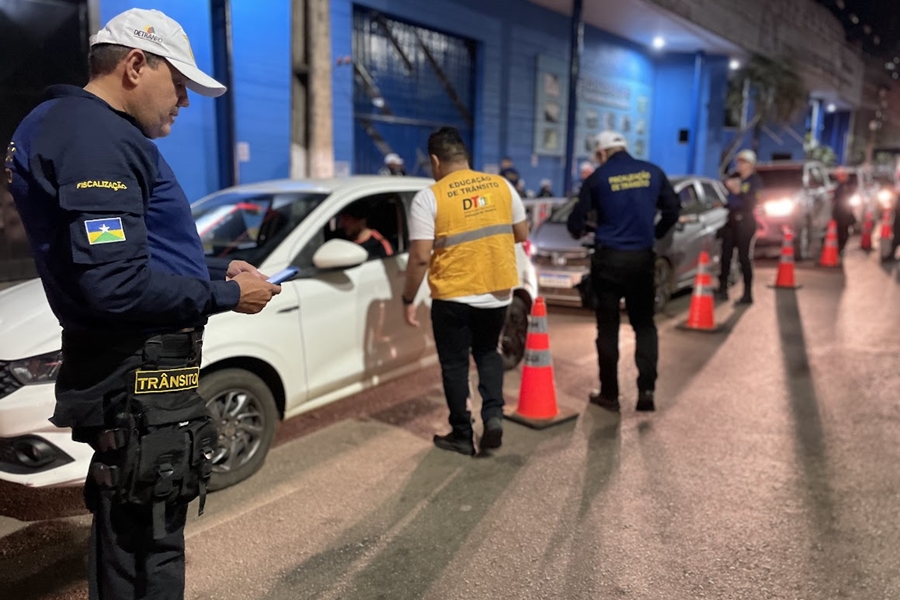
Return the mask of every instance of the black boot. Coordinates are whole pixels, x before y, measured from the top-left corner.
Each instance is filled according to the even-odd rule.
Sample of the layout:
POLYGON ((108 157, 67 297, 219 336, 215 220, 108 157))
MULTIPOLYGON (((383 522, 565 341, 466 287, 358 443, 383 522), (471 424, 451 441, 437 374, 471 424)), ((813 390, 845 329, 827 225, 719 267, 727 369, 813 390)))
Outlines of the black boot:
POLYGON ((434 445, 439 448, 444 450, 453 451, 470 456, 475 456, 475 448, 472 433, 464 434, 453 431, 445 436, 435 435, 433 438, 434 445))

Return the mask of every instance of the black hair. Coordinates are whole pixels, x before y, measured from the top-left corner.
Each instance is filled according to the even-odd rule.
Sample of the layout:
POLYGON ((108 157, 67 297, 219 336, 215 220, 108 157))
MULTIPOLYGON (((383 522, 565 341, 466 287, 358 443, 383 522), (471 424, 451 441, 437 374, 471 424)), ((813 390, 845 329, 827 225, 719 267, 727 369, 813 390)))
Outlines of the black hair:
POLYGON ((368 219, 368 207, 365 202, 357 201, 345 207, 339 211, 339 214, 348 216, 355 219, 368 219))
POLYGON ((453 127, 442 127, 430 135, 428 141, 428 153, 437 157, 441 162, 446 163, 465 161, 469 161, 469 155, 465 145, 457 129, 453 127))
MULTIPOLYGON (((89 55, 89 72, 91 78, 102 76, 113 72, 117 66, 133 48, 115 44, 98 44, 91 47, 89 55)), ((150 68, 155 70, 164 59, 157 55, 143 50, 147 60, 147 64, 150 68)))

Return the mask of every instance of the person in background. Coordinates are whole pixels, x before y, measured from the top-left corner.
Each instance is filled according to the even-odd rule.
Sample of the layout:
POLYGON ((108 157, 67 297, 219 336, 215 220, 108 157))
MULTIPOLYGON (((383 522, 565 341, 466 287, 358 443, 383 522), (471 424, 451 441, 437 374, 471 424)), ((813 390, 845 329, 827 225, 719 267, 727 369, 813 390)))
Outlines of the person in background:
POLYGON ((500 175, 505 178, 515 187, 517 187, 520 181, 520 175, 515 167, 511 158, 507 156, 501 160, 501 164, 500 175))
POLYGON ((574 184, 572 192, 573 197, 579 195, 582 185, 593 172, 596 169, 596 165, 590 161, 584 161, 579 166, 579 174, 580 180, 574 184))
POLYGON ((762 188, 762 180, 756 172, 757 157, 754 151, 747 149, 738 153, 736 157, 736 175, 725 180, 725 185, 729 192, 727 204, 728 212, 727 222, 719 232, 722 242, 722 253, 719 286, 715 295, 717 300, 728 301, 728 284, 733 253, 737 248, 743 277, 743 295, 735 304, 742 305, 749 305, 753 303, 752 292, 753 268, 751 250, 752 241, 756 233, 757 223, 754 214, 762 188))
POLYGON ((832 211, 832 218, 835 222, 837 227, 838 245, 839 254, 843 255, 844 249, 849 238, 851 227, 855 224, 856 220, 852 208, 850 204, 850 200, 856 190, 852 188, 849 182, 849 175, 847 171, 844 167, 838 167, 835 171, 835 178, 838 184, 834 191, 832 211))
POLYGON ((481 413, 484 429, 480 444, 481 450, 499 448, 502 442, 503 400, 503 367, 498 348, 507 310, 512 301, 512 289, 518 285, 515 244, 527 240, 528 228, 524 205, 512 185, 499 176, 474 171, 470 168, 467 150, 456 128, 444 127, 433 133, 428 139, 428 151, 435 184, 417 193, 411 202, 409 224, 410 252, 402 298, 405 321, 411 326, 418 327, 416 299, 426 272, 432 297, 431 312, 434 339, 441 367, 444 392, 449 411, 450 434, 434 436, 433 441, 438 448, 471 456, 476 453, 471 413, 468 406, 470 356, 474 359, 478 374, 478 389, 483 399, 481 413))
POLYGON ((404 161, 397 153, 389 153, 384 158, 384 166, 379 171, 379 175, 388 176, 405 176, 406 174, 404 166, 404 161))
POLYGON ((658 358, 658 335, 654 320, 655 298, 655 241, 665 236, 678 221, 680 202, 664 172, 654 164, 633 158, 628 152, 625 137, 614 131, 602 131, 596 139, 596 154, 601 165, 586 180, 566 224, 574 239, 582 239, 588 229, 588 215, 593 210, 598 217, 594 231, 595 243, 590 276, 596 298, 597 337, 600 389, 588 395, 590 402, 615 413, 620 410, 617 368, 619 353, 620 301, 624 297, 630 323, 635 333, 635 359, 638 369, 636 411, 653 411, 658 358), (657 212, 662 215, 656 224, 657 212))
POLYGON ((554 194, 551 188, 552 183, 550 179, 542 179, 540 183, 541 185, 540 189, 536 197, 554 197, 554 194))

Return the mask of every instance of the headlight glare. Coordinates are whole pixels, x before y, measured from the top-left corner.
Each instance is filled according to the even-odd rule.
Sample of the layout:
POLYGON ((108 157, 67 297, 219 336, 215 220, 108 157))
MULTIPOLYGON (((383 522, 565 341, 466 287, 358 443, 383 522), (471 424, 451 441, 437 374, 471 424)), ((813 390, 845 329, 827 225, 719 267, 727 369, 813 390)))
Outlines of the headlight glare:
POLYGON ((849 200, 849 204, 853 207, 857 207, 861 205, 861 198, 859 194, 853 194, 849 200))
POLYGON ((772 217, 783 217, 790 216, 794 211, 796 207, 796 202, 786 197, 785 199, 773 200, 765 202, 763 208, 766 215, 772 217))
POLYGON ((24 385, 47 383, 55 381, 62 361, 61 351, 54 351, 54 352, 32 357, 9 363, 8 368, 10 372, 18 381, 24 385))

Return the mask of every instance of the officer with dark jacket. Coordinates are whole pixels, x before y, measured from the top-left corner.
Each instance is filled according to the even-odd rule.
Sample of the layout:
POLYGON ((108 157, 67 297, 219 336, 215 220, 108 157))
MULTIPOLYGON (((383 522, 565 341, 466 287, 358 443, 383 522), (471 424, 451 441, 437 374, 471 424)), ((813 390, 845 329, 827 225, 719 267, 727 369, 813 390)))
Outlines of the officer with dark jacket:
POLYGON ((187 88, 206 96, 220 96, 226 88, 197 69, 184 29, 161 12, 133 9, 114 17, 91 41, 90 79, 86 87, 58 86, 19 125, 6 152, 5 175, 20 214, 50 306, 62 325, 62 362, 56 383, 57 406, 51 420, 56 426, 72 428, 73 439, 90 444, 95 451, 85 485, 85 502, 93 514, 89 564, 90 599, 184 598, 184 528, 188 502, 200 496, 201 512, 218 435, 197 392, 203 328, 209 315, 225 311, 257 313, 281 290, 245 261, 207 265, 187 199, 170 168, 151 139, 168 135, 180 109, 188 106, 187 88))
POLYGON ((630 321, 636 336, 635 358, 639 373, 637 411, 655 411, 654 394, 657 376, 658 338, 654 318, 655 294, 655 241, 665 236, 679 219, 680 202, 664 172, 656 165, 633 158, 627 151, 627 142, 621 134, 604 130, 596 139, 596 153, 601 165, 585 181, 579 194, 579 199, 568 219, 568 230, 574 238, 581 239, 587 230, 588 212, 596 211, 595 246, 590 275, 597 302, 596 308, 600 390, 590 394, 590 402, 612 411, 619 411, 619 390, 617 373, 620 300, 624 297, 630 321), (657 212, 661 214, 660 220, 654 225, 657 212))
POLYGON ((752 292, 753 267, 750 248, 757 229, 757 224, 754 214, 762 187, 762 182, 755 170, 757 159, 755 152, 749 149, 739 152, 736 158, 736 175, 726 180, 725 184, 729 192, 728 199, 728 217, 725 225, 719 232, 722 242, 722 255, 719 282, 716 299, 728 301, 728 287, 733 251, 737 249, 743 277, 743 295, 735 304, 742 305, 749 305, 753 303, 752 292))
POLYGON ((835 178, 838 184, 833 195, 832 218, 836 223, 839 253, 841 257, 850 235, 850 230, 856 222, 851 203, 851 198, 857 190, 850 185, 848 171, 840 165, 835 171, 835 178))

